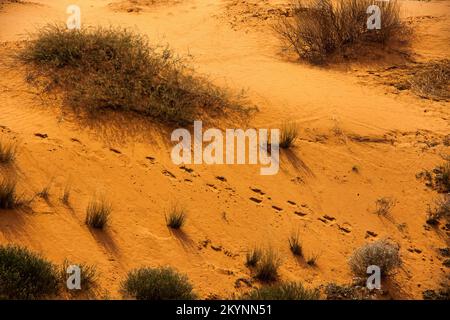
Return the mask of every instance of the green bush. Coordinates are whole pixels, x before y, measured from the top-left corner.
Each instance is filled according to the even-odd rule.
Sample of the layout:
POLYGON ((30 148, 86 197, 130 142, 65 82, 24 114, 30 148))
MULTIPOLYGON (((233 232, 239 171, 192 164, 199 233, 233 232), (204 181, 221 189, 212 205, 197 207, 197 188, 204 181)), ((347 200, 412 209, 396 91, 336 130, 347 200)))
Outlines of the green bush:
POLYGON ((46 89, 62 88, 65 92, 65 103, 79 110, 85 110, 90 114, 95 111, 109 109, 135 112, 141 115, 149 116, 165 122, 182 123, 189 122, 206 112, 221 113, 227 110, 242 111, 248 109, 241 104, 244 100, 238 95, 234 95, 212 84, 205 78, 197 75, 183 60, 176 56, 166 47, 150 46, 146 38, 125 29, 100 27, 77 30, 69 30, 63 25, 48 25, 38 31, 36 39, 29 42, 20 57, 26 62, 38 67, 38 74, 43 74, 51 81, 46 89))
POLYGON ((196 296, 193 292, 193 287, 189 282, 187 276, 180 274, 171 268, 169 267, 161 267, 159 268, 142 268, 129 272, 126 280, 122 284, 122 290, 125 296, 129 296, 139 300, 191 300, 196 298, 196 296))
POLYGON ((308 289, 304 287, 301 283, 291 282, 282 282, 282 283, 266 286, 260 287, 262 288, 252 290, 251 292, 244 296, 244 299, 253 300, 320 300, 320 294, 319 290, 315 289, 308 289))
POLYGON ((45 259, 23 247, 10 245, 6 246, 0 246, 0 299, 40 299, 55 296, 59 290, 59 284, 60 278, 56 267, 45 259))

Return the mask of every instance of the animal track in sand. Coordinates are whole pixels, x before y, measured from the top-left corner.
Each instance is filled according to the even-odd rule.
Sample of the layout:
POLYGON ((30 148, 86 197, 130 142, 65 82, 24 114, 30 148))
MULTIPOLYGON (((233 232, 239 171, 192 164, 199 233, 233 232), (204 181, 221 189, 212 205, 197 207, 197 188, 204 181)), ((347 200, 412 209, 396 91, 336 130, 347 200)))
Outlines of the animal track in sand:
POLYGON ((176 179, 176 176, 171 172, 165 169, 162 171, 162 174, 169 177, 169 178, 176 179))
POLYGON ((250 197, 249 199, 254 202, 258 204, 259 204, 264 200, 254 197, 250 197))

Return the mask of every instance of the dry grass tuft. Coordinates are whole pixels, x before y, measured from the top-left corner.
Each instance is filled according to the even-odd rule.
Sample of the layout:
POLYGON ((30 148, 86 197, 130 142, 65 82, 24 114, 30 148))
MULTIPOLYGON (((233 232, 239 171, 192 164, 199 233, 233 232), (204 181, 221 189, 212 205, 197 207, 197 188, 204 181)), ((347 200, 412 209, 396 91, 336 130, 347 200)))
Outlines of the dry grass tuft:
POLYGON ((349 261, 350 267, 355 276, 362 278, 367 278, 367 268, 372 265, 378 266, 380 268, 382 276, 386 276, 401 265, 401 260, 399 252, 400 249, 398 244, 385 240, 379 240, 372 243, 366 244, 356 250, 355 251, 349 261))
POLYGON ((85 223, 89 226, 96 229, 104 229, 107 224, 109 220, 112 209, 111 204, 104 199, 100 200, 91 200, 87 207, 86 212, 86 216, 85 223))
POLYGON ((409 80, 410 88, 418 95, 425 98, 439 100, 450 100, 450 60, 446 59, 441 61, 432 61, 425 64, 420 67, 409 80))

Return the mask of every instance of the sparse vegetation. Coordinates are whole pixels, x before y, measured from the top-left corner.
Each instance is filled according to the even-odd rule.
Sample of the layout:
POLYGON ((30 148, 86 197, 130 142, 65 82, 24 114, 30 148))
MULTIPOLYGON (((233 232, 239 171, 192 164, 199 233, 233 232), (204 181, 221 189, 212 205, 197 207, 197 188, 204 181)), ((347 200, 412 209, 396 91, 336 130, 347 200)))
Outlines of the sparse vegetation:
POLYGON ((14 209, 22 206, 24 202, 21 196, 18 196, 16 192, 16 181, 11 179, 5 179, 3 178, 0 182, 0 209, 14 209))
POLYGON ((408 81, 412 90, 418 95, 425 98, 429 98, 437 100, 450 100, 450 60, 446 59, 439 61, 432 61, 421 65, 408 81))
POLYGON ((438 192, 445 193, 450 193, 450 160, 448 160, 442 165, 437 167, 433 170, 435 174, 434 184, 438 192))
POLYGON ((369 6, 374 2, 370 0, 339 0, 335 1, 329 0, 294 0, 292 17, 282 17, 274 28, 289 49, 293 49, 299 57, 314 63, 323 63, 331 55, 337 53, 345 54, 350 49, 361 44, 379 43, 384 44, 395 37, 405 33, 406 27, 401 21, 399 15, 399 3, 395 0, 376 3, 381 8, 382 28, 377 30, 368 30, 367 25, 368 16, 366 12, 369 6))
POLYGON ((47 185, 41 190, 41 191, 37 193, 38 196, 47 201, 49 200, 50 193, 51 183, 47 185))
POLYGON ((244 295, 243 299, 256 300, 320 300, 320 294, 319 290, 315 289, 309 289, 304 287, 301 283, 293 282, 282 282, 282 283, 266 286, 262 286, 261 288, 252 290, 249 294, 244 295))
POLYGON ((171 209, 170 209, 168 214, 166 216, 166 225, 173 229, 179 229, 185 224, 186 218, 186 214, 185 209, 178 205, 172 205, 171 209))
POLYGON ((310 254, 306 260, 306 263, 310 266, 312 267, 317 266, 317 261, 319 257, 319 254, 315 253, 311 253, 313 254, 310 254))
POLYGON ((256 248, 256 247, 247 251, 246 256, 246 266, 251 267, 255 267, 260 260, 262 255, 262 251, 260 248, 256 248))
POLYGON ((94 265, 90 265, 83 263, 73 263, 69 262, 66 258, 61 266, 61 278, 67 280, 68 275, 67 270, 70 265, 77 265, 80 269, 80 282, 81 290, 69 290, 70 293, 76 294, 81 292, 84 293, 90 293, 98 287, 98 276, 96 267, 94 265))
POLYGON ((86 216, 85 223, 92 228, 101 229, 105 228, 109 220, 112 209, 112 206, 104 199, 99 200, 93 199, 88 205, 86 211, 86 216))
POLYGON ((303 255, 301 242, 299 238, 299 233, 297 232, 293 233, 292 233, 288 240, 289 242, 289 246, 292 253, 297 256, 301 256, 303 255))
POLYGON ((353 284, 350 285, 346 284, 343 285, 334 283, 330 283, 325 286, 324 292, 327 300, 376 300, 380 299, 382 294, 385 294, 385 292, 378 290, 371 290, 364 286, 353 284))
POLYGON ((66 185, 64 189, 63 194, 61 198, 61 200, 65 205, 69 205, 70 203, 71 186, 70 185, 66 185))
POLYGON ((450 278, 448 274, 440 281, 439 286, 437 289, 429 289, 422 292, 423 298, 425 300, 450 300, 450 278))
POLYGON ((51 297, 57 294, 59 289, 59 275, 55 266, 40 256, 22 247, 9 245, 7 246, 0 246, 0 299, 41 299, 51 297))
POLYGON ((0 165, 3 164, 8 164, 12 163, 15 159, 17 150, 17 143, 14 141, 4 141, 0 140, 0 165))
POLYGON ((63 25, 48 25, 37 32, 36 39, 29 42, 20 56, 22 60, 36 67, 36 73, 50 79, 46 90, 61 88, 65 93, 65 103, 79 111, 85 111, 89 114, 106 109, 129 111, 168 122, 180 124, 192 121, 205 112, 216 114, 228 111, 246 111, 250 110, 243 105, 244 99, 212 84, 207 79, 196 74, 180 57, 176 57, 167 47, 150 46, 146 38, 127 30, 118 28, 86 28, 79 30, 69 30, 63 25))
POLYGON ((395 205, 395 201, 391 198, 386 197, 382 197, 382 198, 377 199, 375 203, 376 207, 374 212, 380 216, 384 216, 385 217, 389 215, 391 210, 395 205))
POLYGON ((193 288, 188 279, 187 276, 180 274, 171 268, 169 267, 161 267, 159 268, 142 268, 129 272, 127 278, 122 284, 122 291, 125 296, 134 298, 138 300, 192 300, 196 298, 196 296, 193 292, 193 288))
POLYGON ((351 271, 358 277, 363 278, 367 277, 367 267, 374 265, 378 266, 380 268, 382 277, 390 274, 401 265, 401 260, 399 252, 399 245, 390 241, 383 239, 364 245, 356 250, 355 251, 349 261, 351 271))
POLYGON ((425 170, 417 174, 416 178, 424 180, 427 187, 429 187, 435 190, 440 193, 450 193, 450 160, 447 158, 446 162, 441 165, 437 166, 431 171, 425 170))
POLYGON ((256 272, 255 276, 259 281, 269 282, 277 280, 278 276, 278 269, 281 263, 278 255, 272 248, 268 248, 262 252, 261 258, 259 262, 257 263, 256 268, 256 272))
POLYGON ((445 218, 448 221, 450 221, 450 196, 448 195, 443 195, 435 200, 434 206, 433 208, 429 207, 428 209, 427 220, 426 219, 427 224, 434 225, 438 225, 441 218, 445 218))
POLYGON ((298 128, 296 124, 291 122, 288 122, 283 124, 280 131, 280 147, 284 149, 287 149, 293 146, 298 137, 298 128))

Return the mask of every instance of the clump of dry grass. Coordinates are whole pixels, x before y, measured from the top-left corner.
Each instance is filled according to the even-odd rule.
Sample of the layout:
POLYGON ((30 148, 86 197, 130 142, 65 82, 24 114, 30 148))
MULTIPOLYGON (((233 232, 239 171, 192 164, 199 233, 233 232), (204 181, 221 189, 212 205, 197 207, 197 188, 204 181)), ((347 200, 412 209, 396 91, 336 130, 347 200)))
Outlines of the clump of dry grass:
POLYGON ((367 25, 368 16, 367 11, 369 6, 374 4, 372 0, 293 0, 293 13, 291 17, 282 17, 274 28, 288 48, 293 49, 299 57, 314 63, 323 63, 328 56, 337 52, 344 53, 346 49, 359 44, 376 43, 384 44, 396 36, 403 33, 407 27, 401 22, 399 15, 399 3, 395 0, 375 3, 380 7, 382 23, 381 30, 368 30, 367 25))
POLYGON ((319 254, 317 253, 312 253, 307 257, 306 262, 309 266, 313 267, 317 266, 317 262, 319 258, 319 254))
POLYGON ((261 258, 262 254, 262 250, 259 248, 255 247, 247 251, 246 256, 246 266, 250 267, 254 267, 257 265, 261 258))
POLYGON ((86 216, 85 223, 89 226, 93 228, 100 229, 104 229, 107 224, 109 220, 112 209, 111 204, 104 199, 97 200, 95 199, 88 203, 86 211, 86 216))
POLYGON ((291 122, 287 122, 282 125, 280 132, 280 141, 279 146, 284 149, 287 149, 293 146, 298 137, 298 127, 295 123, 291 122))
POLYGON ((401 265, 401 258, 399 252, 400 249, 398 244, 383 239, 362 246, 354 252, 349 261, 350 268, 354 275, 361 278, 367 277, 367 268, 372 265, 379 266, 382 276, 386 276, 401 265))
POLYGON ((0 209, 13 209, 21 207, 24 203, 23 197, 18 195, 17 196, 16 187, 17 183, 15 180, 2 178, 0 181, 0 209))
POLYGON ((432 61, 420 66, 414 74, 408 81, 412 90, 418 95, 422 97, 438 100, 450 100, 450 60, 446 59, 439 61, 432 61))
POLYGON ((98 276, 97 269, 95 265, 91 265, 84 263, 75 263, 69 262, 66 258, 61 265, 61 278, 67 281, 68 275, 67 271, 70 265, 77 265, 80 269, 80 285, 81 289, 77 290, 70 290, 69 292, 73 294, 84 293, 92 293, 98 286, 98 276))
POLYGON ((132 297, 138 300, 193 300, 197 297, 187 276, 178 272, 170 267, 165 267, 151 268, 147 267, 134 270, 129 272, 126 279, 121 283, 121 290, 125 297, 132 297))
POLYGON ((80 111, 85 111, 89 114, 106 109, 129 111, 154 118, 164 122, 181 124, 191 121, 204 113, 221 114, 227 111, 248 111, 242 97, 214 85, 204 77, 200 76, 179 57, 175 56, 167 47, 151 46, 145 37, 124 29, 114 28, 86 28, 79 30, 68 30, 64 25, 48 25, 38 31, 35 39, 29 42, 19 58, 36 67, 38 75, 43 75, 51 81, 46 89, 63 89, 66 104, 80 111))
POLYGON ((42 190, 37 193, 38 196, 47 201, 48 201, 50 196, 51 182, 49 184, 42 188, 42 190))
POLYGON ((248 300, 320 300, 320 291, 317 289, 309 289, 304 287, 302 283, 294 282, 281 282, 283 283, 262 286, 261 288, 254 289, 250 292, 242 297, 243 299, 248 300))
POLYGON ((292 253, 297 256, 301 256, 303 255, 301 242, 299 238, 299 233, 297 232, 291 234, 288 240, 289 242, 289 246, 292 253))
POLYGON ((395 205, 395 201, 391 198, 387 197, 383 197, 378 199, 377 199, 375 203, 376 208, 375 209, 375 213, 379 215, 380 216, 387 216, 390 214, 391 210, 395 205))
POLYGON ((433 208, 429 207, 426 222, 431 225, 435 225, 439 224, 439 219, 444 218, 448 221, 450 221, 450 196, 448 195, 443 195, 443 196, 436 199, 434 203, 434 207, 433 208))
POLYGON ((13 141, 4 141, 0 140, 0 164, 8 164, 12 163, 15 159, 17 150, 17 142, 13 141))
POLYGON ((187 215, 185 209, 179 205, 177 204, 173 204, 169 211, 169 213, 165 215, 167 227, 168 226, 173 229, 179 229, 185 224, 187 215))
POLYGON ((264 250, 261 257, 260 261, 256 264, 256 272, 255 277, 260 280, 265 282, 269 282, 277 280, 278 276, 278 269, 281 264, 280 258, 277 253, 271 248, 267 248, 269 249, 264 250))

